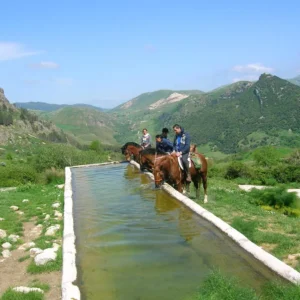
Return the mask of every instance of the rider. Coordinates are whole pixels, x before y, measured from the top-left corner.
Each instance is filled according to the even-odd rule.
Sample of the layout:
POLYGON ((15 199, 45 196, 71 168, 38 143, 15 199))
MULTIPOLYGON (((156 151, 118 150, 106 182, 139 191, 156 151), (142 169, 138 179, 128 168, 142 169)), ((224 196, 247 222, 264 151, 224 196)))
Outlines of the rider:
POLYGON ((141 138, 141 146, 144 148, 142 149, 150 148, 151 146, 151 137, 146 128, 144 128, 143 131, 143 136, 141 138))
POLYGON ((160 135, 164 138, 167 138, 167 136, 169 132, 168 128, 163 128, 162 130, 162 134, 160 135))
POLYGON ((166 138, 165 138, 161 135, 156 135, 156 150, 168 153, 171 153, 173 150, 173 144, 166 138))
POLYGON ((174 150, 176 151, 176 155, 177 157, 182 156, 182 160, 186 174, 187 175, 186 180, 187 182, 191 182, 191 176, 189 166, 189 160, 188 162, 190 147, 190 141, 191 141, 189 133, 185 132, 183 127, 177 124, 173 125, 173 129, 175 133, 174 141, 173 146, 174 144, 174 150))

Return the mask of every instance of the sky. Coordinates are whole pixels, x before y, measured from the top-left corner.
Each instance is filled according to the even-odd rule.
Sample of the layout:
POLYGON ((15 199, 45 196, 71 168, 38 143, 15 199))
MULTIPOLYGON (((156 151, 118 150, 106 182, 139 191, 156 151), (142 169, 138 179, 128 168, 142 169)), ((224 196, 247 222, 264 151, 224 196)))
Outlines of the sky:
POLYGON ((86 103, 106 108, 112 108, 142 93, 163 89, 181 90, 188 89, 197 89, 206 91, 241 80, 255 80, 264 72, 273 74, 283 78, 292 78, 300 74, 300 1, 259 0, 243 1, 164 0, 72 1, 68 0, 36 1, 11 0, 1 3, 0 26, 0 85, 11 103, 35 101, 62 104, 86 103))

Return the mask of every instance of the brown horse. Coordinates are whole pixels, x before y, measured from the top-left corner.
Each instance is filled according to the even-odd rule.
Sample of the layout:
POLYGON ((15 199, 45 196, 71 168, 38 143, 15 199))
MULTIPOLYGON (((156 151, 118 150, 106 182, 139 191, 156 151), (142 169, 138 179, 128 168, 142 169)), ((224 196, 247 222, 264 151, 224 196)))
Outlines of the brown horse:
POLYGON ((159 188, 161 184, 163 184, 164 181, 171 185, 175 187, 175 189, 182 193, 183 191, 183 174, 180 169, 177 159, 176 155, 172 154, 171 155, 167 155, 156 158, 154 165, 153 173, 154 177, 155 185, 156 188, 159 188))
POLYGON ((138 144, 134 142, 127 142, 126 144, 121 147, 122 154, 124 154, 127 161, 130 161, 133 156, 133 160, 134 160, 139 163, 139 154, 142 149, 143 151, 143 148, 138 144))
POLYGON ((156 157, 157 158, 168 154, 162 151, 158 150, 157 150, 154 148, 147 148, 149 149, 145 149, 139 152, 139 156, 140 166, 141 171, 145 170, 145 169, 151 172, 152 172, 154 165, 156 157))
MULTIPOLYGON (((185 184, 187 191, 189 191, 189 183, 186 183, 185 178, 185 172, 182 171, 179 165, 177 156, 174 154, 166 156, 156 159, 153 172, 155 180, 155 186, 158 187, 161 185, 164 180, 169 183, 175 184, 176 188, 179 192, 183 192, 183 184, 185 184)), ((208 202, 207 201, 207 162, 205 158, 202 154, 194 152, 193 154, 199 158, 201 162, 201 169, 194 168, 196 167, 192 161, 190 169, 191 177, 192 181, 196 190, 196 198, 199 199, 200 195, 200 186, 202 180, 204 191, 204 203, 208 202)))

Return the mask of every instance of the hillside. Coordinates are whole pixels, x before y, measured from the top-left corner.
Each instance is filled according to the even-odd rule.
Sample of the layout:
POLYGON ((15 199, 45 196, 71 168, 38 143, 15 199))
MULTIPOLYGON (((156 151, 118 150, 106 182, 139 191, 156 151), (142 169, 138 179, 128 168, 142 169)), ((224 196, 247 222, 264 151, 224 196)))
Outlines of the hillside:
POLYGON ((230 153, 246 149, 268 144, 295 146, 300 146, 299 140, 300 134, 300 88, 287 81, 271 75, 263 74, 256 83, 246 85, 244 90, 239 93, 223 94, 219 95, 207 94, 205 99, 194 99, 188 102, 177 110, 174 114, 165 116, 161 121, 161 126, 171 126, 175 121, 181 123, 191 133, 194 142, 201 144, 211 143, 212 147, 226 153, 230 153))
MULTIPOLYGON (((151 110, 152 104, 159 103, 157 99, 163 97, 165 102, 171 94, 165 91, 159 91, 150 95, 151 100, 144 94, 120 106, 110 114, 120 123, 116 127, 116 138, 119 142, 134 141, 139 141, 139 137, 143 128, 147 128, 153 137, 164 127, 171 128, 174 123, 182 124, 191 134, 193 142, 203 146, 208 144, 212 151, 221 151, 227 153, 231 153, 242 150, 252 149, 256 147, 269 144, 293 147, 300 147, 300 88, 290 82, 268 74, 262 74, 257 82, 250 82, 244 81, 221 87, 208 93, 193 94, 183 98, 179 101, 158 106, 151 110)), ((172 138, 172 132, 169 137, 172 138)))
POLYGON ((74 137, 67 135, 60 129, 50 122, 49 121, 41 120, 34 114, 23 108, 19 109, 12 105, 5 96, 3 89, 0 89, 0 146, 9 143, 15 143, 18 139, 18 141, 23 140, 25 142, 34 138, 38 138, 47 141, 57 142, 70 143, 77 145, 78 143, 74 137))
POLYGON ((86 144, 94 140, 100 140, 104 144, 115 144, 117 143, 114 137, 114 130, 115 122, 113 122, 111 116, 106 113, 93 108, 88 107, 66 106, 58 110, 46 113, 39 113, 40 118, 51 121, 57 126, 67 132, 71 133, 78 138, 79 141, 86 144))
POLYGON ((300 86, 300 75, 299 75, 296 77, 288 80, 290 81, 290 82, 296 85, 300 86))
POLYGON ((179 91, 165 90, 160 90, 152 92, 144 93, 120 105, 112 110, 111 112, 131 111, 140 111, 148 109, 155 109, 164 105, 171 103, 178 102, 186 98, 190 95, 195 94, 202 94, 203 92, 196 90, 179 91))
POLYGON ((87 104, 75 104, 71 105, 63 104, 52 104, 41 102, 17 102, 13 104, 19 108, 24 108, 29 110, 40 111, 44 111, 49 112, 57 110, 61 108, 69 106, 78 107, 86 107, 93 108, 97 110, 104 111, 108 111, 108 109, 104 109, 99 107, 87 104))

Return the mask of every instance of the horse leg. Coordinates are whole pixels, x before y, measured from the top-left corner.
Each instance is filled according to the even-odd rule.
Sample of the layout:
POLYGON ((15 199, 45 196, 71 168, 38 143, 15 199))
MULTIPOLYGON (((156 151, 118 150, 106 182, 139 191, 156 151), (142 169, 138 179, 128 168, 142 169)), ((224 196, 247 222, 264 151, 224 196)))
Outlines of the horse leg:
POLYGON ((196 199, 199 199, 200 197, 200 192, 201 180, 201 176, 200 178, 195 180, 194 183, 194 184, 196 191, 196 199))
POLYGON ((190 183, 186 182, 185 185, 187 194, 188 193, 190 193, 190 183))
POLYGON ((207 175, 205 174, 203 174, 202 177, 204 192, 204 203, 207 203, 208 202, 207 189, 207 175))

